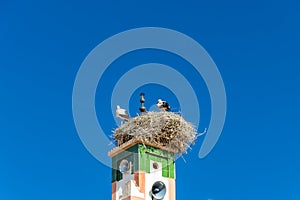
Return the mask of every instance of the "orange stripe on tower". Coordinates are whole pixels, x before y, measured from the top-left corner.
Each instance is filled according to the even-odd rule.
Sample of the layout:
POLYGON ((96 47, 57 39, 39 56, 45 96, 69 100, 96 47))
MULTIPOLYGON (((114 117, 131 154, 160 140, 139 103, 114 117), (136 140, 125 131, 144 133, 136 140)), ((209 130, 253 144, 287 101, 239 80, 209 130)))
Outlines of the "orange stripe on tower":
POLYGON ((141 194, 142 193, 145 193, 145 172, 143 171, 136 171, 134 174, 134 179, 137 185, 140 189, 141 194))
POLYGON ((144 198, 134 197, 127 197, 122 200, 144 200, 144 198))
POLYGON ((112 200, 116 200, 116 182, 113 182, 112 185, 112 200))
POLYGON ((175 179, 169 178, 169 200, 175 200, 176 198, 175 183, 175 179))

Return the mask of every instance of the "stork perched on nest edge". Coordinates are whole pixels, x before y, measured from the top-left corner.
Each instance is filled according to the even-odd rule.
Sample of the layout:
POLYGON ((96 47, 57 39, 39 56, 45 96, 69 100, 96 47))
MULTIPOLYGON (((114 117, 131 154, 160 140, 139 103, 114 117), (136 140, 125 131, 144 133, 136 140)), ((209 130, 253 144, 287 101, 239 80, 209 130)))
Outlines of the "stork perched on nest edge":
POLYGON ((160 99, 158 99, 157 108, 162 111, 169 111, 171 108, 169 104, 165 101, 163 101, 160 99))
POLYGON ((121 106, 117 105, 116 113, 116 117, 118 117, 122 120, 121 123, 122 125, 125 120, 127 122, 129 119, 129 115, 127 111, 124 109, 119 107, 121 106))

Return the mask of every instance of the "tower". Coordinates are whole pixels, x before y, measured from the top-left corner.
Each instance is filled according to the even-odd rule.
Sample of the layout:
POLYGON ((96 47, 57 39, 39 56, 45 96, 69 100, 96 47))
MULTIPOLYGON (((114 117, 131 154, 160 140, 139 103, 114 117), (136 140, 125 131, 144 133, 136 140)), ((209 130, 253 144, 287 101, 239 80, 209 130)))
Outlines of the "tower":
POLYGON ((142 143, 137 140, 133 140, 125 143, 113 149, 109 153, 109 155, 112 159, 112 200, 175 200, 175 151, 162 146, 160 146, 148 143, 142 143))
POLYGON ((175 181, 175 157, 184 153, 194 142, 197 137, 197 132, 193 125, 185 120, 178 114, 170 112, 165 112, 167 109, 162 112, 146 112, 144 94, 141 92, 140 97, 141 108, 140 106, 141 115, 131 118, 124 124, 114 130, 113 139, 118 145, 107 154, 112 158, 112 200, 176 200, 175 181))

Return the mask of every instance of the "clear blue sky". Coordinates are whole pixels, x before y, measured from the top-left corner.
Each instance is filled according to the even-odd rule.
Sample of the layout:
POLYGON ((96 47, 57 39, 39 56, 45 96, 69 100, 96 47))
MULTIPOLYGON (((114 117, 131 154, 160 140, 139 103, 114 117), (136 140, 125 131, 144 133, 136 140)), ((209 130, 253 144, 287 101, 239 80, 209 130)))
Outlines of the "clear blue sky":
MULTIPOLYGON (((1 89, 0 130, 0 200, 51 200, 56 199, 91 200, 111 198, 110 169, 100 163, 90 155, 80 141, 75 128, 72 115, 72 90, 76 74, 83 60, 92 49, 102 41, 115 34, 128 29, 147 26, 165 27, 185 33, 199 42, 209 53, 216 63, 223 78, 227 93, 228 109, 225 126, 220 139, 213 151, 202 161, 197 156, 202 140, 198 140, 192 151, 185 156, 186 162, 181 159, 177 159, 177 199, 214 200, 258 200, 262 199, 283 200, 300 200, 300 150, 299 109, 300 95, 299 91, 300 55, 300 26, 299 3, 295 1, 254 0, 247 2, 233 0, 225 1, 158 1, 153 1, 29 1, 0 1, 0 85, 1 89)), ((101 121, 108 135, 115 126, 110 113, 101 106, 104 95, 109 95, 109 84, 118 79, 112 69, 106 75, 107 90, 99 88, 96 96, 98 116, 108 116, 101 121)), ((148 51, 135 53, 117 62, 125 64, 142 63, 149 60, 176 65, 178 60, 171 55, 148 51)), ((201 127, 207 126, 210 117, 209 98, 205 87, 199 87, 199 96, 204 98, 201 127)), ((154 98, 166 89, 153 85, 141 88, 154 98)), ((172 94, 165 94, 168 99, 176 104, 176 99, 172 99, 172 94)))

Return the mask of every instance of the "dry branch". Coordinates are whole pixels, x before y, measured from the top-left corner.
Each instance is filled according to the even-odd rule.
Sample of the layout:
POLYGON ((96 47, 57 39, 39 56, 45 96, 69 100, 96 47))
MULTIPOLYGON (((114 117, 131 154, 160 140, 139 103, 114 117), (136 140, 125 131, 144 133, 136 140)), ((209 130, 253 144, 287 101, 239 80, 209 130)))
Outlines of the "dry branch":
POLYGON ((174 151, 179 154, 186 153, 187 149, 193 144, 198 135, 196 130, 194 126, 190 123, 184 120, 180 115, 170 112, 148 112, 148 113, 129 119, 129 121, 118 128, 114 131, 113 138, 118 144, 119 146, 131 140, 138 140, 148 144, 150 143, 156 146, 166 147, 174 151))

